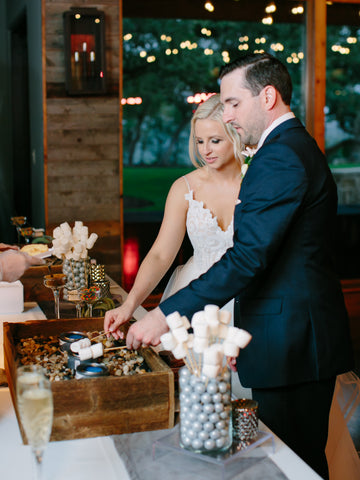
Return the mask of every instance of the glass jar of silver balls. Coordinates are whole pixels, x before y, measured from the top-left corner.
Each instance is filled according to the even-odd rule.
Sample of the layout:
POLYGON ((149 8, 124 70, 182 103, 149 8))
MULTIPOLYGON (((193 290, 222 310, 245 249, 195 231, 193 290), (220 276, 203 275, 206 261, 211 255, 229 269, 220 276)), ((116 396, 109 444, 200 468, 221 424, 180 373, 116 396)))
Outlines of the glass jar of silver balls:
POLYGON ((78 260, 70 259, 65 259, 63 262, 63 266, 62 268, 63 272, 67 277, 67 282, 65 288, 70 291, 73 290, 88 286, 89 274, 89 259, 82 259, 78 260))
POLYGON ((208 453, 225 451, 231 447, 232 443, 231 410, 231 375, 228 368, 224 367, 220 375, 215 378, 210 378, 201 374, 193 373, 185 366, 180 369, 179 374, 180 412, 180 445, 184 448, 199 453, 208 453))

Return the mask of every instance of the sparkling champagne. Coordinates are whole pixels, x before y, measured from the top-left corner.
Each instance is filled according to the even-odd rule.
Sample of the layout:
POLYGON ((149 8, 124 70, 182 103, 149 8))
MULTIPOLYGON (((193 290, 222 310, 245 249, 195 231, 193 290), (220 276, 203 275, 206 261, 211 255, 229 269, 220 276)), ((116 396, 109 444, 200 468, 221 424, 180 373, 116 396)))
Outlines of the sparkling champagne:
POLYGON ((26 390, 19 396, 18 401, 19 410, 24 429, 29 443, 33 448, 35 450, 44 449, 49 440, 51 432, 53 416, 53 403, 51 390, 42 388, 37 388, 39 389, 26 390))

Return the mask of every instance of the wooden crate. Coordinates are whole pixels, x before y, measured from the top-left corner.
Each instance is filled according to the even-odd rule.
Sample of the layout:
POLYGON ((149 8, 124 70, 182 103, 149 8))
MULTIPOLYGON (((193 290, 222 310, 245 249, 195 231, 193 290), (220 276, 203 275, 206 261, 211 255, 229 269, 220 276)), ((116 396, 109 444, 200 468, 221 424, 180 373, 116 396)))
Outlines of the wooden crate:
MULTIPOLYGON (((141 375, 117 377, 113 376, 90 379, 60 381, 51 383, 54 402, 54 417, 51 441, 74 439, 170 428, 174 426, 174 376, 172 371, 151 348, 140 350, 151 371, 141 375)), ((4 323, 4 352, 6 373, 13 403, 24 442, 27 443, 17 410, 16 393, 16 355, 15 346, 18 339, 41 335, 55 335, 68 331, 101 331, 103 327, 103 319, 91 318, 93 319, 72 319, 31 321, 19 323, 4 323)))

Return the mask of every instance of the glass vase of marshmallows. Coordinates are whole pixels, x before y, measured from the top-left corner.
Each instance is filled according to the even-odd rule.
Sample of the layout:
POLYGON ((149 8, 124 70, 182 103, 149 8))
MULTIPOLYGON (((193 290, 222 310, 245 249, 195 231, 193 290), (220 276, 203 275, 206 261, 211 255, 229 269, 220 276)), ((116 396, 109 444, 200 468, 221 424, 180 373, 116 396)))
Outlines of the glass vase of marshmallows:
POLYGON ((231 394, 231 374, 228 364, 228 358, 238 356, 240 348, 244 348, 251 341, 251 336, 248 332, 230 325, 231 313, 227 311, 220 311, 217 305, 206 305, 203 311, 197 312, 193 315, 191 325, 187 318, 175 312, 167 316, 166 320, 170 330, 161 337, 161 342, 165 350, 170 350, 176 359, 182 359, 186 365, 179 370, 180 426, 180 447, 199 453, 213 453, 227 451, 232 446, 232 436, 231 417, 232 413, 231 394), (188 333, 191 326, 194 333, 188 333))

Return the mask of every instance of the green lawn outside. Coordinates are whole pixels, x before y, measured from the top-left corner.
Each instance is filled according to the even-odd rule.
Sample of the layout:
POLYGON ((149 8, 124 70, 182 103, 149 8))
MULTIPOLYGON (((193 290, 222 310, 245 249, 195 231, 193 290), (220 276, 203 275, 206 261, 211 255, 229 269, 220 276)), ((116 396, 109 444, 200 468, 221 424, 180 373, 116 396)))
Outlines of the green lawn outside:
POLYGON ((124 211, 132 212, 163 211, 167 195, 171 185, 177 178, 194 169, 192 167, 124 167, 123 174, 125 205, 124 211), (141 207, 137 206, 127 206, 128 201, 133 198, 152 202, 151 205, 141 207))
POLYGON ((338 164, 334 165, 330 164, 330 169, 333 170, 339 169, 342 168, 349 168, 360 167, 360 163, 350 163, 352 164, 346 163, 342 163, 344 164, 338 164))
MULTIPOLYGON (((125 205, 124 211, 133 212, 155 212, 163 211, 167 195, 171 185, 176 179, 192 170, 192 167, 124 167, 123 173, 125 205), (151 205, 143 206, 129 206, 129 200, 137 199, 151 202, 151 205)), ((331 165, 331 169, 335 171, 339 168, 349 167, 349 163, 345 165, 331 165)), ((350 167, 359 167, 359 164, 354 164, 350 167)))

